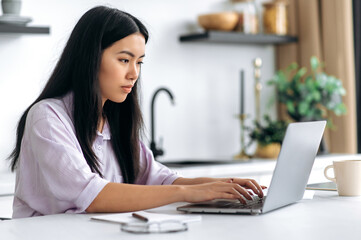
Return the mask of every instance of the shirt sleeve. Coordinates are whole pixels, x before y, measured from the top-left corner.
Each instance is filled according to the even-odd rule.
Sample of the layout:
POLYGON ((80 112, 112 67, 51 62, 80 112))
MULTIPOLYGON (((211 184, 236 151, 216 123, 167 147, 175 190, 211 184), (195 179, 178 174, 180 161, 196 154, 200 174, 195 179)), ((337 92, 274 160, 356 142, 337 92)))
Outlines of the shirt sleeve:
POLYGON ((60 119, 49 117, 38 120, 33 124, 29 130, 29 138, 28 147, 30 147, 37 166, 37 172, 32 173, 37 175, 36 185, 33 191, 37 196, 29 198, 31 207, 42 214, 50 214, 66 212, 80 213, 85 211, 98 194, 109 181, 103 179, 97 174, 91 171, 80 149, 74 133, 62 123, 60 119))
POLYGON ((173 183, 177 178, 181 177, 180 175, 162 164, 154 160, 153 152, 140 141, 140 172, 138 177, 137 184, 150 185, 169 185, 173 183))

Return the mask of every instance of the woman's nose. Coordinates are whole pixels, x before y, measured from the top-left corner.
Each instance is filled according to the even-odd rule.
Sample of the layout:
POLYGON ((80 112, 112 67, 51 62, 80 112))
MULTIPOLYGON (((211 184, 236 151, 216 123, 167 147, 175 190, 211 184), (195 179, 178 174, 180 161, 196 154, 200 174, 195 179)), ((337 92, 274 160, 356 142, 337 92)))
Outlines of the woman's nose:
POLYGON ((136 80, 138 77, 140 69, 139 68, 138 64, 134 64, 134 65, 132 64, 129 68, 128 70, 127 77, 130 80, 136 80))

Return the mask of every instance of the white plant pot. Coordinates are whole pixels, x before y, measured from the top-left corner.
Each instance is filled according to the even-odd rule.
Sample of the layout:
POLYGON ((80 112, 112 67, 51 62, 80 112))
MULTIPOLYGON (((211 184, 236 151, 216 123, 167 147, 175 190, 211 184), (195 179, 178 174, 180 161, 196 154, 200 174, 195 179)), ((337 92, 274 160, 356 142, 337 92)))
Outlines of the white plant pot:
POLYGON ((3 14, 9 14, 18 15, 20 14, 21 6, 21 0, 2 0, 1 4, 2 8, 3 14))

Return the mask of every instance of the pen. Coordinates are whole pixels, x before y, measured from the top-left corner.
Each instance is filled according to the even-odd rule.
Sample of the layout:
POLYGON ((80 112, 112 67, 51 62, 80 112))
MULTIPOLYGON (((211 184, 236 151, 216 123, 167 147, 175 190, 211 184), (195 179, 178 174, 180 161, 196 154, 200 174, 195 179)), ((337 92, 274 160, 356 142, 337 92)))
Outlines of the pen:
POLYGON ((136 213, 132 213, 132 217, 136 218, 142 221, 147 222, 149 221, 149 219, 141 215, 136 213))

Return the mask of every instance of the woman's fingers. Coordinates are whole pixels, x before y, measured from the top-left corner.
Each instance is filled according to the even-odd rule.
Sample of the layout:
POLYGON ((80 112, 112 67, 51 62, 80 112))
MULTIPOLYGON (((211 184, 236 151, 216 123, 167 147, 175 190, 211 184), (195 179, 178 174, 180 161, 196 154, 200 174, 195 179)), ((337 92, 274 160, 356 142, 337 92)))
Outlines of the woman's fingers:
POLYGON ((261 191, 259 191, 259 190, 255 184, 254 184, 251 180, 247 182, 245 187, 250 189, 259 196, 261 191))
POLYGON ((228 183, 220 182, 217 189, 222 192, 224 191, 228 193, 232 194, 243 203, 246 203, 245 199, 252 200, 252 197, 248 190, 236 183, 228 183))
POLYGON ((234 179, 233 181, 240 184, 241 185, 246 187, 247 188, 252 189, 252 191, 258 195, 258 196, 262 198, 264 196, 263 193, 262 189, 265 189, 259 185, 256 180, 250 179, 234 179))
POLYGON ((221 190, 223 191, 218 194, 220 195, 215 198, 220 199, 238 199, 241 203, 246 204, 246 201, 242 194, 239 191, 239 190, 233 187, 226 186, 228 187, 221 190), (225 191, 227 192, 222 192, 225 191))
POLYGON ((251 200, 253 199, 251 195, 257 194, 258 196, 263 197, 262 187, 255 181, 250 179, 235 179, 232 181, 224 182, 222 181, 209 183, 190 186, 185 187, 190 189, 187 199, 191 202, 198 202, 211 200, 216 199, 239 199, 240 202, 245 204, 247 200, 251 200))
POLYGON ((216 199, 238 199, 239 197, 233 193, 219 192, 215 198, 216 199))
MULTIPOLYGON (((256 187, 258 194, 258 195, 261 199, 264 195, 263 194, 262 188, 255 180, 251 179, 250 181, 253 185, 254 186, 256 187)), ((252 189, 253 191, 253 188, 252 189)))
POLYGON ((234 188, 231 189, 231 190, 234 195, 237 196, 237 199, 240 199, 238 200, 244 204, 246 204, 246 202, 244 198, 243 198, 241 193, 240 195, 240 192, 234 188))
POLYGON ((233 188, 236 190, 247 199, 250 200, 252 200, 252 197, 248 191, 249 190, 247 190, 238 184, 233 184, 234 186, 233 188))

